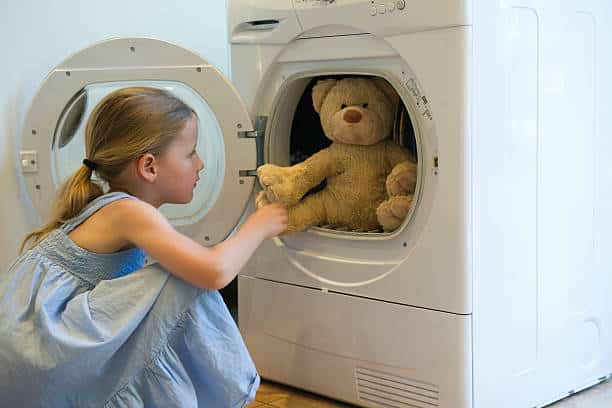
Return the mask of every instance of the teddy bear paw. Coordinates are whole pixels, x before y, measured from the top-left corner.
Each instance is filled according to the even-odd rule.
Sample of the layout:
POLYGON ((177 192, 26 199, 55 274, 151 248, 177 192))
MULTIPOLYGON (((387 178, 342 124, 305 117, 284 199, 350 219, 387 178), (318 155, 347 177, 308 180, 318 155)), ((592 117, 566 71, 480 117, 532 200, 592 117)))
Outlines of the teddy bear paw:
POLYGON ((386 179, 386 186, 387 192, 390 197, 397 196, 406 196, 414 193, 416 185, 417 175, 417 171, 416 164, 410 161, 405 161, 396 165, 386 179))
POLYGON ((379 223, 385 231, 392 231, 398 228, 403 222, 411 207, 413 201, 413 197, 409 195, 410 196, 396 196, 392 197, 380 204, 376 211, 377 219, 379 223))
POLYGON ((269 204, 270 204, 270 202, 267 197, 265 191, 260 191, 256 197, 255 200, 255 205, 257 209, 258 209, 269 204))
POLYGON ((265 192, 267 199, 271 202, 280 202, 290 206, 294 205, 301 200, 301 196, 296 193, 296 182, 291 169, 270 164, 266 164, 261 166, 257 169, 258 177, 260 183, 265 192))

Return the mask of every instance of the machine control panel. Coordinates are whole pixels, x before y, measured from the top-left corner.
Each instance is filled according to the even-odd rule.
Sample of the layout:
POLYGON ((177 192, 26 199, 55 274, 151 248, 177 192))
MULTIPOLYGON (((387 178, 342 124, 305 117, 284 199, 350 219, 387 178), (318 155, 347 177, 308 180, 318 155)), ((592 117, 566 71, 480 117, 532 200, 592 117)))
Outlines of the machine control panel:
MULTIPOLYGON (((319 36, 326 29, 325 35, 335 35, 334 28, 343 27, 352 29, 356 33, 368 33, 382 37, 442 28, 471 25, 471 0, 291 0, 297 16, 304 33, 309 36, 310 29, 319 36)), ((345 33, 338 31, 338 36, 345 33)))
POLYGON ((397 0, 395 1, 380 2, 372 1, 370 8, 370 15, 373 16, 380 15, 388 13, 392 13, 395 11, 401 11, 405 9, 406 5, 406 0, 397 0))
MULTIPOLYGON (((406 7, 406 0, 372 0, 369 9, 370 16, 382 15, 388 13, 392 13, 396 11, 403 11, 406 7)), ((323 7, 331 5, 343 5, 340 3, 346 3, 346 0, 293 0, 295 5, 298 7, 323 7)))

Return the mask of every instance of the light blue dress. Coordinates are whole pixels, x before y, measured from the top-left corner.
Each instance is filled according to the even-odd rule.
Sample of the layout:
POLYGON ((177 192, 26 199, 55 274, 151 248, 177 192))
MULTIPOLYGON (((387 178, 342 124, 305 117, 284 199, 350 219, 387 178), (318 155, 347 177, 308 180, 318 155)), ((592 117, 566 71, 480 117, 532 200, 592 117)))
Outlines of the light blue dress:
POLYGON ((66 235, 96 211, 115 200, 133 197, 123 193, 109 193, 94 200, 77 216, 52 233, 43 241, 17 259, 8 271, 0 273, 0 405, 4 407, 243 407, 253 400, 260 379, 239 332, 219 293, 213 290, 201 290, 171 276, 158 265, 144 267, 145 253, 137 248, 111 254, 95 254, 78 246, 66 235))

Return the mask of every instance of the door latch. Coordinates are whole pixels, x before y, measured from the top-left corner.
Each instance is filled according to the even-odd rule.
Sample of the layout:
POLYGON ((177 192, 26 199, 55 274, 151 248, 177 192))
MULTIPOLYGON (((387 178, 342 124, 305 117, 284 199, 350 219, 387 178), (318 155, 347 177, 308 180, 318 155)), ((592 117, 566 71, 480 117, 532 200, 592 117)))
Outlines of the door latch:
POLYGON ((34 173, 38 172, 38 168, 37 151, 31 150, 25 151, 20 151, 20 162, 21 168, 23 173, 34 173))

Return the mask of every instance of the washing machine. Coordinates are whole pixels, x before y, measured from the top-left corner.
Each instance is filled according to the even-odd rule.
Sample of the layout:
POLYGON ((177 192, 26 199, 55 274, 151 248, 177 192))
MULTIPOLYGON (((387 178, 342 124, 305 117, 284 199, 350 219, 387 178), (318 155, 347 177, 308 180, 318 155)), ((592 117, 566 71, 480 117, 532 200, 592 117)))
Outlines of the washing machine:
POLYGON ((604 1, 490 0, 283 0, 266 1, 230 0, 228 6, 233 82, 244 99, 252 119, 266 124, 259 145, 264 162, 291 166, 325 144, 309 101, 311 87, 318 79, 351 75, 382 77, 399 92, 407 116, 405 134, 411 137, 419 166, 414 205, 401 227, 393 233, 339 230, 333 226, 320 226, 265 242, 239 276, 239 324, 246 342, 262 377, 365 407, 525 408, 541 407, 608 378, 612 370, 611 237, 612 167, 607 159, 612 152, 610 139, 611 59, 605 45, 611 34, 611 6, 604 1))

